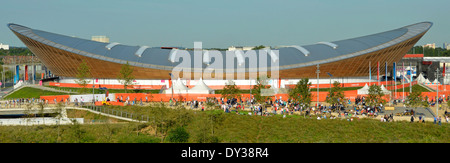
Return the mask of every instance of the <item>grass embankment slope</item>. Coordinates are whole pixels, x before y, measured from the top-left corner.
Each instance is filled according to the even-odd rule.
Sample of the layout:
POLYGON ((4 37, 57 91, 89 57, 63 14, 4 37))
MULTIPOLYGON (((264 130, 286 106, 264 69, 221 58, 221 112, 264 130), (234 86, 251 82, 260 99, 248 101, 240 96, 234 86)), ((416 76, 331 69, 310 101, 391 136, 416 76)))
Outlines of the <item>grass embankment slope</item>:
POLYGON ((6 99, 25 98, 35 98, 39 99, 41 95, 42 96, 61 95, 65 95, 68 93, 56 92, 50 91, 34 88, 28 87, 24 87, 17 91, 12 93, 5 97, 3 98, 6 99))
POLYGON ((146 115, 150 117, 150 123, 122 123, 116 124, 110 123, 91 125, 43 126, 0 126, 0 142, 84 142, 115 143, 170 142, 167 138, 171 130, 183 125, 189 135, 187 142, 198 143, 218 142, 225 143, 412 143, 450 143, 450 125, 445 122, 440 126, 432 123, 411 123, 406 121, 390 122, 381 122, 377 120, 367 119, 355 120, 351 122, 344 119, 327 119, 317 120, 314 116, 310 118, 290 115, 285 118, 278 116, 263 117, 259 116, 239 115, 232 113, 224 113, 220 110, 202 112, 182 109, 169 109, 162 107, 133 107, 129 106, 113 108, 137 114, 146 115))
POLYGON ((366 119, 357 120, 350 122, 344 119, 326 119, 318 120, 314 118, 304 118, 300 116, 289 116, 285 118, 278 116, 267 117, 243 115, 237 115, 232 113, 226 114, 218 110, 205 112, 185 110, 164 111, 148 107, 122 107, 123 111, 132 111, 136 114, 143 114, 157 117, 151 122, 143 124, 135 123, 123 123, 117 124, 109 123, 92 125, 40 126, 0 126, 0 142, 61 142, 70 143, 74 142, 117 143, 168 142, 163 136, 165 131, 159 130, 167 126, 161 124, 172 124, 171 127, 166 128, 166 132, 178 126, 183 126, 189 134, 188 142, 260 143, 376 143, 446 143, 450 142, 450 125, 445 123, 441 126, 430 123, 391 122, 389 123, 366 119))

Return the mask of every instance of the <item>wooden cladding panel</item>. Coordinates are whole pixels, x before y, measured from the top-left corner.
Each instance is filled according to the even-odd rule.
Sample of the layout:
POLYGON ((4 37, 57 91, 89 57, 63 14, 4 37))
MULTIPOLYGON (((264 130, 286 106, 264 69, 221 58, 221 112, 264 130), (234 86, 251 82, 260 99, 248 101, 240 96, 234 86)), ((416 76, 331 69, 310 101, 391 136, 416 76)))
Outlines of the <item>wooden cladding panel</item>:
MULTIPOLYGON (((58 76, 72 77, 76 77, 78 67, 82 62, 83 60, 87 62, 92 74, 96 78, 117 78, 121 68, 122 64, 102 60, 83 56, 53 47, 49 46, 16 33, 15 33, 43 63, 52 73, 58 76)), ((322 64, 320 66, 320 78, 328 78, 327 72, 331 73, 334 77, 346 77, 369 76, 369 61, 371 64, 372 75, 376 75, 377 71, 377 62, 380 62, 380 74, 384 74, 385 70, 384 62, 388 62, 388 71, 392 71, 392 63, 400 60, 406 53, 423 35, 422 34, 390 47, 363 55, 350 58, 330 63, 322 64)), ((289 69, 279 71, 279 77, 283 79, 316 78, 316 65, 311 66, 289 69)), ((133 76, 137 79, 169 79, 171 71, 131 66, 134 70, 133 76)), ((223 73, 223 79, 226 79, 227 75, 233 76, 236 78, 239 74, 236 73, 230 74, 223 73)), ((191 79, 197 80, 193 77, 198 77, 202 74, 191 72, 191 79)), ((203 79, 210 79, 209 76, 204 75, 203 79)), ((250 74, 244 73, 246 80, 250 74)), ((215 78, 215 74, 213 73, 211 78, 215 78)), ((252 76, 257 76, 258 74, 253 73, 252 76)), ((182 72, 179 77, 183 77, 182 72)))

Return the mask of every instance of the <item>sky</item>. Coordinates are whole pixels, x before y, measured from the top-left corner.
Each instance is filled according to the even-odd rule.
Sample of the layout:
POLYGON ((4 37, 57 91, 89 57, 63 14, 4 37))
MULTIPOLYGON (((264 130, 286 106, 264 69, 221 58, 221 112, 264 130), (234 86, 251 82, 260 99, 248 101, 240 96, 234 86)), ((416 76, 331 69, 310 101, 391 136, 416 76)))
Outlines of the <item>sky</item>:
POLYGON ((170 46, 193 47, 195 41, 201 41, 204 48, 226 48, 230 46, 251 46, 264 45, 268 46, 289 45, 308 45, 323 41, 335 41, 378 33, 425 21, 429 21, 434 24, 428 32, 416 45, 435 43, 440 48, 444 42, 450 43, 450 0, 320 0, 154 0, 8 0, 2 2, 0 8, 0 43, 21 47, 25 46, 7 27, 7 23, 15 23, 35 29, 71 36, 88 39, 95 35, 105 35, 110 38, 110 42, 117 42, 128 45, 135 45, 155 47, 160 46, 170 46))

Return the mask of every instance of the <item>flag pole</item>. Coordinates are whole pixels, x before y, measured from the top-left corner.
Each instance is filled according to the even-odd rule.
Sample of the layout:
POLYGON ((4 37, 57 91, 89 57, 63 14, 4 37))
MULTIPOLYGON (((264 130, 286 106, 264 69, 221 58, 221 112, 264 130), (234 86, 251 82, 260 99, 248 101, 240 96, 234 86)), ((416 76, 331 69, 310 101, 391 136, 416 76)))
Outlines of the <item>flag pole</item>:
POLYGON ((413 73, 411 62, 410 63, 410 93, 412 93, 412 88, 413 76, 412 72, 413 73))
POLYGON ((403 104, 405 100, 404 96, 405 98, 404 85, 404 80, 405 76, 403 75, 405 75, 404 70, 405 72, 404 66, 404 62, 402 62, 402 85, 403 91, 401 92, 403 92, 402 96, 403 102, 403 104))
POLYGON ((371 61, 369 61, 369 87, 371 84, 371 61))
POLYGON ((379 65, 379 61, 377 61, 377 79, 378 85, 380 85, 380 81, 379 77, 380 71, 379 65))

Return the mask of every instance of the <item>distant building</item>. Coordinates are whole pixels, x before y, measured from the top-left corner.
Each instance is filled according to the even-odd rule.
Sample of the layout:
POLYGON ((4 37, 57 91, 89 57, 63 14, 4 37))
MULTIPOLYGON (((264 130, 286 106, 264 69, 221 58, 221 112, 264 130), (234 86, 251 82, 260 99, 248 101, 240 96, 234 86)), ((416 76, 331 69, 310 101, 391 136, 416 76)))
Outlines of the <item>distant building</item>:
POLYGON ((447 50, 450 50, 450 43, 444 43, 444 44, 443 48, 447 50))
POLYGON ((92 36, 91 40, 105 43, 109 43, 109 38, 106 36, 92 36))
POLYGON ((426 47, 434 49, 436 48, 435 43, 430 43, 432 44, 427 44, 423 45, 424 49, 426 47))
MULTIPOLYGON (((134 69, 133 76, 139 84, 139 89, 155 89, 170 88, 170 82, 174 76, 179 76, 185 85, 192 85, 191 81, 201 79, 212 89, 223 89, 229 80, 233 80, 240 89, 250 89, 253 82, 252 75, 271 74, 274 68, 278 75, 269 81, 271 88, 287 88, 304 78, 314 78, 310 83, 315 84, 326 84, 333 80, 338 80, 343 83, 357 83, 351 86, 364 85, 368 82, 376 82, 370 76, 374 76, 378 70, 380 75, 389 76, 387 72, 393 72, 394 62, 399 63, 405 53, 413 47, 432 26, 432 22, 421 22, 385 32, 332 42, 322 42, 303 46, 292 44, 278 48, 276 52, 270 53, 259 50, 248 55, 244 53, 234 53, 219 51, 209 56, 205 52, 201 57, 196 50, 180 50, 168 47, 154 47, 110 44, 106 43, 99 44, 89 40, 38 30, 15 24, 7 24, 11 31, 28 47, 32 49, 34 53, 53 74, 62 78, 59 83, 74 84, 77 76, 77 67, 85 60, 91 71, 92 78, 97 78, 101 81, 107 81, 100 84, 111 84, 111 88, 121 84, 117 81, 117 74, 124 63, 128 63, 134 69), (180 77, 179 73, 173 74, 174 69, 182 69, 183 75, 187 73, 192 75, 180 77), (187 55, 190 61, 176 59, 180 58, 187 55), (332 74, 332 80, 328 74, 332 74), (374 66, 379 62, 379 66, 374 66), (320 71, 318 69, 320 63, 320 71)), ((228 47, 228 50, 250 50, 255 47, 233 47, 228 47)), ((409 58, 423 59, 421 56, 413 56, 409 58)), ((411 62, 412 71, 417 70, 411 62)), ((423 64, 423 61, 416 61, 416 64, 423 64)), ((429 68, 430 73, 437 69, 429 68)), ((409 65, 409 61, 405 61, 405 66, 409 65)))
POLYGON ((9 50, 9 45, 4 44, 0 43, 0 49, 9 50))
POLYGON ((256 47, 254 46, 235 46, 237 47, 233 46, 229 46, 231 47, 228 47, 228 51, 243 50, 244 51, 251 50, 256 47))

